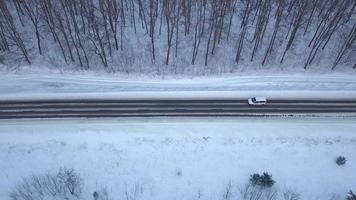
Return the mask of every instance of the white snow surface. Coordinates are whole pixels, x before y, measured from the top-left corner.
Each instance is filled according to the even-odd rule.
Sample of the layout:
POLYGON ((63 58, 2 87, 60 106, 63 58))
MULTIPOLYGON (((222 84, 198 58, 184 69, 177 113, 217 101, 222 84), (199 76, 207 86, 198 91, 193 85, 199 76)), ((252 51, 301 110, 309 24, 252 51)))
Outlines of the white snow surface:
POLYGON ((355 75, 347 75, 343 74, 337 75, 309 75, 305 74, 297 75, 272 75, 250 76, 228 76, 225 78, 218 77, 182 79, 155 79, 143 78, 139 80, 134 78, 126 78, 111 76, 89 75, 47 74, 12 74, 6 73, 1 75, 0 84, 0 100, 9 99, 33 99, 54 98, 58 99, 65 98, 130 98, 205 98, 209 97, 220 98, 247 98, 253 96, 264 96, 271 98, 287 99, 310 98, 331 98, 356 99, 356 79, 355 75))
POLYGON ((224 191, 230 181, 233 186, 233 200, 239 197, 239 187, 243 187, 248 181, 250 174, 255 173, 270 172, 276 182, 275 187, 281 192, 288 189, 300 192, 302 200, 328 200, 333 195, 343 200, 350 189, 356 190, 356 124, 354 119, 251 119, 214 118, 164 119, 111 119, 101 120, 97 119, 87 120, 0 120, 0 199, 7 200, 10 192, 23 178, 31 175, 57 171, 61 167, 73 167, 85 180, 84 199, 92 199, 92 192, 106 186, 112 199, 126 199, 125 192, 141 200, 197 199, 197 194, 201 194, 201 199, 222 199, 224 191), (347 157, 347 163, 343 166, 336 166, 335 158, 340 155, 347 157))

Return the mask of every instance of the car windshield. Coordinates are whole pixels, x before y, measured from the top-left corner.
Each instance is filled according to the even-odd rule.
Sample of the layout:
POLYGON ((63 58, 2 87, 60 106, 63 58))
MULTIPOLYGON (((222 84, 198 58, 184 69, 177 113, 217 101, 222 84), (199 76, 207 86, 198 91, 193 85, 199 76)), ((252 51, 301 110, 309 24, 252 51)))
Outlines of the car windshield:
POLYGON ((256 102, 256 98, 252 98, 252 101, 255 102, 256 102))

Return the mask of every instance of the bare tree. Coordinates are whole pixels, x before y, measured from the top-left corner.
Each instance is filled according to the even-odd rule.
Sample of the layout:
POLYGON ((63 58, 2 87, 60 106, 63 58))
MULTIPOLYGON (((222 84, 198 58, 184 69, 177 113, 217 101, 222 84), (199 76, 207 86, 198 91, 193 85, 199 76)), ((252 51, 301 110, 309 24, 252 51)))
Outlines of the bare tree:
POLYGON ((40 0, 40 3, 39 1, 42 11, 44 20, 46 23, 49 30, 52 34, 55 42, 58 43, 62 53, 65 62, 67 62, 67 58, 65 50, 61 40, 58 33, 57 29, 57 25, 55 21, 54 10, 51 0, 40 0))
POLYGON ((208 33, 209 35, 207 41, 205 56, 205 66, 207 66, 208 62, 208 58, 210 47, 211 42, 211 38, 212 36, 216 25, 215 24, 217 19, 216 17, 217 13, 216 6, 217 2, 216 1, 212 1, 211 4, 211 8, 212 10, 209 19, 209 26, 208 33))
POLYGON ((30 64, 31 64, 31 61, 30 61, 27 49, 19 33, 16 28, 15 23, 14 25, 14 20, 12 16, 7 7, 6 3, 2 0, 0 0, 0 6, 1 16, 0 20, 2 24, 3 30, 3 34, 5 37, 5 31, 8 35, 10 40, 15 43, 15 44, 20 50, 26 61, 30 64))
POLYGON ((22 7, 25 12, 32 23, 33 27, 34 26, 36 38, 37 40, 37 44, 40 55, 42 55, 41 40, 40 29, 39 31, 40 25, 40 5, 39 0, 13 0, 15 1, 19 1, 16 3, 22 7))
POLYGON ((155 60, 155 41, 154 37, 155 33, 155 29, 158 12, 158 0, 149 0, 149 35, 151 39, 152 55, 152 59, 155 60))
POLYGON ((283 53, 280 63, 283 63, 283 61, 287 51, 289 50, 296 36, 297 32, 300 28, 302 23, 303 18, 305 14, 305 9, 307 5, 307 0, 295 0, 299 2, 297 2, 297 8, 295 16, 292 20, 292 27, 293 25, 292 31, 289 37, 288 42, 283 53))
POLYGON ((259 9, 257 9, 256 13, 259 13, 253 39, 255 42, 250 60, 253 61, 255 53, 256 53, 260 44, 263 39, 266 28, 268 24, 270 14, 271 10, 271 4, 270 0, 264 0, 259 7, 259 9))
POLYGON ((89 9, 90 21, 89 25, 90 29, 89 29, 91 34, 89 38, 95 49, 95 53, 99 56, 101 61, 105 68, 108 68, 108 63, 106 51, 103 38, 105 37, 101 32, 101 30, 99 26, 100 22, 100 18, 96 15, 95 10, 94 4, 89 4, 90 8, 89 9))
POLYGON ((346 0, 340 2, 339 6, 335 9, 333 7, 337 5, 338 2, 336 2, 336 5, 332 3, 328 13, 327 15, 329 19, 330 20, 321 20, 324 22, 320 29, 317 29, 316 38, 315 36, 312 40, 312 44, 313 44, 304 67, 305 70, 309 64, 310 65, 319 51, 320 47, 324 46, 323 48, 326 46, 331 37, 340 26, 340 23, 342 23, 346 21, 345 14, 350 1, 346 0))
POLYGON ((278 3, 278 5, 275 16, 276 16, 276 18, 274 28, 271 39, 265 54, 262 63, 262 65, 264 65, 267 59, 268 55, 270 55, 273 50, 273 48, 276 38, 278 32, 280 27, 280 23, 283 15, 283 13, 285 6, 285 1, 283 0, 279 0, 278 3))
POLYGON ((305 28, 304 35, 306 35, 308 29, 312 21, 314 13, 315 13, 317 6, 319 2, 319 0, 312 0, 311 2, 313 3, 307 5, 311 5, 312 6, 311 11, 309 17, 307 21, 307 24, 305 28))
MULTIPOLYGON (((9 54, 18 55, 30 63, 30 58, 39 55, 48 56, 44 49, 57 48, 65 62, 72 62, 85 70, 90 68, 90 63, 99 61, 105 70, 111 71, 116 64, 125 65, 125 73, 130 70, 126 65, 135 70, 135 64, 132 58, 137 48, 141 48, 142 40, 134 37, 142 37, 147 40, 149 50, 148 58, 152 60, 163 59, 166 65, 172 65, 172 52, 176 59, 186 59, 186 52, 180 48, 192 47, 189 58, 191 65, 196 65, 199 56, 206 67, 210 58, 215 58, 216 52, 221 44, 225 47, 235 45, 234 59, 237 65, 244 61, 258 62, 261 55, 261 65, 278 62, 281 64, 286 60, 296 59, 296 55, 300 56, 304 48, 307 53, 304 68, 320 60, 332 60, 332 70, 341 62, 355 63, 353 56, 355 54, 354 41, 355 33, 354 29, 356 4, 356 0, 198 0, 194 1, 188 0, 19 0, 7 1, 1 0, 0 33, 0 50, 2 54, 9 54), (343 33, 340 47, 336 51, 335 55, 330 50, 343 33), (124 51, 126 40, 129 44, 135 39, 139 40, 133 46, 124 51), (272 55, 279 58, 277 62, 271 59, 272 55), (120 56, 114 54, 121 49, 120 56), (246 59, 245 51, 250 53, 246 59), (157 48, 165 49, 157 52, 157 48), (128 34, 138 34, 133 36, 128 34)), ((6 60, 11 60, 13 56, 2 56, 6 60)))
POLYGON ((243 44, 245 39, 245 35, 247 30, 247 24, 249 20, 251 12, 252 12, 253 5, 254 1, 248 0, 247 0, 243 13, 243 14, 240 27, 240 34, 238 42, 238 46, 236 55, 235 60, 236 63, 238 64, 240 60, 241 54, 243 48, 243 44))
POLYGON ((228 42, 230 34, 231 30, 231 29, 233 18, 235 15, 236 9, 237 5, 236 7, 238 1, 236 0, 231 0, 233 1, 229 1, 229 7, 228 5, 229 9, 228 8, 229 15, 229 22, 227 35, 226 39, 228 42))
POLYGON ((336 66, 340 61, 347 51, 352 45, 355 42, 356 38, 356 23, 355 23, 352 28, 350 32, 346 38, 346 40, 344 42, 337 55, 337 57, 334 62, 332 68, 333 69, 335 69, 336 66))
POLYGON ((228 5, 228 1, 224 0, 220 0, 220 4, 219 2, 217 6, 216 4, 216 11, 213 11, 215 16, 214 17, 215 19, 214 28, 213 43, 211 53, 213 56, 216 45, 217 44, 219 44, 221 39, 224 23, 225 18, 227 10, 228 5))
POLYGON ((199 49, 200 44, 203 30, 202 17, 203 13, 203 9, 204 5, 206 2, 205 0, 200 0, 196 2, 195 7, 198 7, 198 11, 196 13, 196 21, 194 31, 194 40, 193 47, 191 64, 194 65, 196 60, 199 49))
POLYGON ((179 10, 179 5, 180 7, 179 0, 172 0, 170 1, 163 1, 163 6, 166 23, 167 37, 167 51, 165 64, 168 65, 169 63, 170 52, 172 44, 173 35, 174 33, 175 23, 177 22, 176 18, 178 17, 177 15, 177 11, 175 10, 179 10))
POLYGON ((186 35, 190 34, 191 21, 191 17, 192 1, 190 0, 182 0, 183 9, 184 23, 184 34, 186 35))

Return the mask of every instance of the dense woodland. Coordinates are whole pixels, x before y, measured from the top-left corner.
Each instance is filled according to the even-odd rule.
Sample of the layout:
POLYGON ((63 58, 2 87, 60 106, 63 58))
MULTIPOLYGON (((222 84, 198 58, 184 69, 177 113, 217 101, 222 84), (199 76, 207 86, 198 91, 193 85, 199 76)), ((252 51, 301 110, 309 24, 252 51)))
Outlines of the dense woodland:
POLYGON ((340 66, 356 69, 356 0, 0 0, 0 62, 7 65, 33 64, 34 60, 43 59, 57 66, 74 66, 78 69, 86 70, 102 68, 109 72, 115 71, 130 73, 156 72, 183 73, 189 72, 202 73, 230 72, 242 66, 253 65, 265 68, 275 65, 283 67, 292 64, 306 69, 315 64, 321 68, 336 69, 340 66))

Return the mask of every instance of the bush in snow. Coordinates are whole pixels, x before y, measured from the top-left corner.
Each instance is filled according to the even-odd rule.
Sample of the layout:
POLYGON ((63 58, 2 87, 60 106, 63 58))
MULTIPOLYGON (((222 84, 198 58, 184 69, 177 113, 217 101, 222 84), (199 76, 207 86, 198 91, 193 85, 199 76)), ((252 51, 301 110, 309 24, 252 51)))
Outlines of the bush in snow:
POLYGON ((175 176, 181 177, 183 175, 182 170, 181 168, 177 168, 175 174, 177 175, 175 176))
POLYGON ((232 185, 232 184, 230 181, 228 185, 227 185, 223 194, 223 200, 227 200, 231 198, 232 194, 232 188, 233 190, 232 185))
POLYGON ((60 183, 64 185, 70 193, 72 195, 77 197, 81 194, 82 190, 83 182, 81 177, 76 173, 74 169, 70 169, 62 168, 64 169, 60 169, 57 175, 57 179, 61 182, 60 183))
POLYGON ((278 190, 274 188, 261 187, 256 185, 251 185, 253 184, 249 183, 244 188, 240 189, 240 195, 241 195, 239 199, 246 200, 277 200, 278 196, 278 190))
POLYGON ((98 192, 95 191, 93 194, 94 200, 98 200, 99 196, 98 192))
POLYGON ((345 164, 347 160, 346 159, 346 158, 342 156, 338 156, 335 161, 337 165, 339 165, 340 166, 345 164))
POLYGON ((299 200, 300 198, 300 194, 294 191, 290 190, 286 190, 283 194, 283 196, 284 200, 299 200))
POLYGON ((350 200, 356 200, 356 193, 355 195, 351 189, 350 192, 348 194, 347 198, 345 199, 350 200))
POLYGON ((97 191, 94 192, 93 195, 94 200, 107 200, 111 199, 109 197, 109 195, 106 188, 102 188, 101 190, 97 191))
POLYGON ((27 178, 24 178, 20 184, 18 184, 10 194, 10 200, 27 200, 50 199, 61 199, 65 200, 78 199, 81 195, 83 182, 79 175, 72 169, 60 169, 57 174, 33 175, 27 178))
POLYGON ((266 172, 265 172, 261 175, 256 173, 252 175, 251 175, 250 179, 250 183, 254 186, 268 187, 272 187, 275 182, 272 178, 272 175, 271 175, 266 172))

